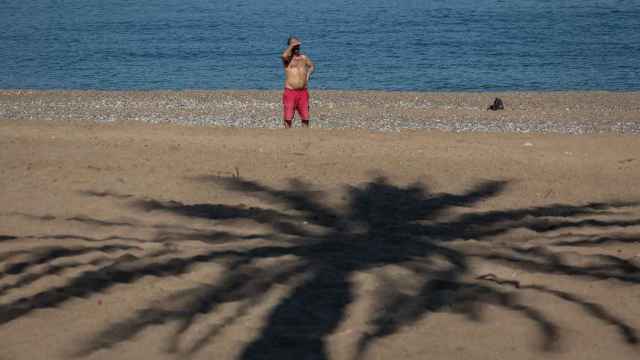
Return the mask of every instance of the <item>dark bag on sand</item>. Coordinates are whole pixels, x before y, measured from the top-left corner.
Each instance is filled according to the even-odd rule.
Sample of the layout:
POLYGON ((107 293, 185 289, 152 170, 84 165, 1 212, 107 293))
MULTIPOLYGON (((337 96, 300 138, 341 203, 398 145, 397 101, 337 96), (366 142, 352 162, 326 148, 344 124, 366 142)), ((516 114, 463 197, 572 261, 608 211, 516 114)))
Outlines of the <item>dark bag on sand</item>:
POLYGON ((494 102, 493 104, 489 106, 487 110, 492 110, 494 111, 499 110, 503 110, 504 108, 504 106, 502 100, 499 98, 495 98, 494 102))

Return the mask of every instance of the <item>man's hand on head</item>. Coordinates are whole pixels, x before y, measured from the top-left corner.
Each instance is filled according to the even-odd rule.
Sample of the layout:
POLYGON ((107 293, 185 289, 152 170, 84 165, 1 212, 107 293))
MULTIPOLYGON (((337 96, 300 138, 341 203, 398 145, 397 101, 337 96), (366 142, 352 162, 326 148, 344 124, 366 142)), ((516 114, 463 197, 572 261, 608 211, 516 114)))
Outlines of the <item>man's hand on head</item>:
POLYGON ((290 47, 295 48, 295 47, 299 47, 301 44, 301 42, 295 39, 294 38, 291 42, 290 47))

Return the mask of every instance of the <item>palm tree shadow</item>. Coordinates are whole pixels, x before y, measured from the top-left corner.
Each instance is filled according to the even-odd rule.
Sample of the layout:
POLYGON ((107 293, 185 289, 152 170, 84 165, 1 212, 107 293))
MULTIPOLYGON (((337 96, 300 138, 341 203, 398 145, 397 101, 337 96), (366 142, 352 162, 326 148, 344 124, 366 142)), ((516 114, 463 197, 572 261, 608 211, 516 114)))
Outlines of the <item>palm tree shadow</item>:
MULTIPOLYGON (((282 357, 294 354, 294 358, 327 359, 325 340, 343 319, 345 308, 354 300, 348 280, 352 274, 383 267, 390 264, 405 265, 421 276, 423 281, 416 296, 405 296, 392 286, 381 291, 377 312, 372 318, 371 326, 372 331, 361 339, 358 353, 362 354, 373 340, 395 333, 401 327, 419 320, 425 314, 457 305, 461 308, 474 309, 464 303, 483 301, 497 303, 520 312, 538 324, 549 344, 554 343, 557 332, 556 328, 538 312, 521 305, 515 305, 510 296, 487 287, 464 283, 462 278, 469 270, 465 254, 440 244, 445 239, 434 238, 440 231, 432 226, 417 223, 441 218, 452 206, 468 207, 500 193, 506 187, 506 182, 484 182, 462 195, 432 194, 420 183, 404 188, 393 186, 383 178, 378 178, 361 188, 349 188, 348 207, 342 214, 334 214, 328 209, 320 207, 321 217, 312 211, 313 216, 304 216, 305 220, 333 219, 329 229, 325 235, 304 248, 299 255, 311 265, 313 276, 289 296, 277 305, 260 336, 245 349, 241 358, 250 359, 282 357), (430 259, 438 256, 445 259, 448 264, 443 268, 429 266, 430 259), (423 229, 418 235, 417 228, 423 229)), ((262 188, 257 184, 233 180, 233 187, 258 192, 264 196, 282 198, 282 193, 262 188)), ((295 209, 311 210, 318 206, 309 206, 308 199, 286 193, 286 198, 295 209)), ((301 188, 303 184, 293 181, 291 187, 301 188)))
MULTIPOLYGON (((291 287, 291 291, 274 306, 258 336, 241 351, 240 359, 283 358, 328 359, 327 340, 345 319, 348 306, 355 301, 353 275, 360 273, 379 274, 379 270, 389 266, 401 267, 412 275, 414 292, 400 290, 407 285, 400 280, 380 276, 374 311, 369 320, 367 333, 359 338, 356 356, 362 356, 374 342, 422 319, 430 313, 444 311, 461 313, 478 322, 483 305, 490 304, 514 312, 531 321, 540 330, 542 350, 553 350, 561 340, 560 328, 539 309, 527 305, 517 296, 520 290, 541 292, 578 306, 588 315, 618 329, 624 342, 631 345, 638 344, 637 331, 623 319, 613 315, 603 306, 567 292, 538 285, 525 285, 491 276, 473 276, 470 261, 477 258, 533 272, 568 275, 578 278, 612 279, 632 284, 640 282, 640 269, 634 264, 616 257, 584 259, 575 264, 553 250, 520 248, 494 244, 478 249, 459 244, 467 239, 488 243, 495 237, 521 227, 543 232, 578 226, 620 226, 620 222, 567 221, 580 216, 607 215, 609 211, 638 205, 634 203, 595 203, 583 205, 562 205, 483 212, 456 211, 464 208, 471 209, 482 202, 500 195, 508 185, 505 181, 485 181, 460 194, 433 194, 425 184, 417 183, 405 187, 394 185, 381 176, 362 185, 348 188, 343 207, 327 206, 324 193, 299 180, 292 180, 284 190, 240 178, 201 177, 200 181, 253 196, 270 205, 266 208, 218 204, 186 204, 176 201, 132 200, 134 210, 169 212, 188 219, 204 219, 219 222, 241 219, 269 226, 273 233, 266 235, 272 242, 241 250, 211 250, 195 256, 139 262, 135 259, 125 258, 94 272, 84 273, 64 287, 50 290, 12 304, 0 305, 0 325, 18 318, 35 309, 55 306, 73 297, 99 292, 119 282, 133 283, 146 274, 161 277, 178 276, 187 272, 193 264, 215 262, 225 266, 222 278, 213 285, 202 285, 175 293, 90 337, 75 355, 84 356, 132 339, 151 325, 177 323, 177 329, 168 347, 170 351, 193 355, 265 300, 270 291, 283 284, 291 287), (214 324, 189 346, 181 346, 181 340, 202 314, 215 313, 222 305, 238 303, 236 311, 214 324)), ((213 242, 221 243, 253 238, 229 233, 216 233, 213 242)), ((176 234, 166 233, 159 238, 177 239, 176 234)), ((200 240, 206 240, 207 234, 191 234, 200 240)), ((627 226, 634 226, 639 220, 631 220, 627 226)))

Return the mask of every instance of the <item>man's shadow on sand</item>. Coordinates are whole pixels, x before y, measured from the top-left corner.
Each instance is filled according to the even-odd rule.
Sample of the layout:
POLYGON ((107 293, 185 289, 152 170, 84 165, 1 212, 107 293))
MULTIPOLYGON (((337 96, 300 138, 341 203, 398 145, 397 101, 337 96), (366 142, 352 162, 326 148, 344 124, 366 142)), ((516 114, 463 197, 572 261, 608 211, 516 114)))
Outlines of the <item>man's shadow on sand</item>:
MULTIPOLYGON (((359 339, 355 357, 362 355, 374 341, 398 332, 401 327, 413 324, 433 312, 446 311, 464 314, 471 320, 479 321, 484 305, 489 304, 513 311, 530 320, 539 330, 543 350, 553 350, 562 339, 558 326, 539 309, 526 305, 517 294, 522 289, 544 293, 583 308, 584 313, 616 328, 625 344, 638 344, 638 331, 603 306, 562 290, 501 279, 494 274, 472 275, 469 262, 475 258, 532 272, 570 276, 578 278, 612 280, 633 284, 640 282, 640 268, 628 260, 612 256, 585 256, 575 261, 545 247, 518 247, 514 245, 489 244, 492 238, 517 228, 525 228, 540 232, 585 226, 607 228, 640 225, 640 219, 620 221, 584 220, 584 216, 605 215, 614 210, 638 205, 634 203, 602 203, 582 205, 561 205, 482 212, 453 212, 454 208, 470 208, 503 192, 507 182, 487 180, 460 194, 432 194, 425 184, 418 183, 404 187, 393 185, 382 176, 360 186, 347 188, 345 206, 332 207, 323 199, 326 194, 299 180, 291 180, 287 189, 279 190, 254 181, 237 178, 202 177, 200 181, 254 196, 272 206, 263 208, 217 204, 184 204, 177 201, 135 200, 131 203, 136 210, 169 212, 193 219, 228 220, 249 220, 268 226, 272 231, 268 234, 238 235, 227 231, 193 232, 188 238, 216 244, 256 239, 269 239, 269 244, 235 250, 214 250, 194 256, 138 262, 139 258, 130 255, 95 271, 82 273, 67 284, 0 307, 0 326, 36 309, 53 307, 73 297, 85 297, 101 292, 118 283, 133 283, 146 275, 173 277, 189 272, 192 265, 214 262, 225 265, 223 277, 214 284, 201 285, 175 293, 90 337, 76 355, 82 356, 129 341, 149 327, 160 324, 177 323, 178 327, 169 344, 169 351, 196 354, 226 328, 266 300, 267 294, 279 284, 291 286, 292 290, 274 306, 258 336, 245 347, 239 357, 243 359, 326 359, 328 338, 345 318, 347 307, 355 301, 353 276, 358 273, 370 273, 389 265, 401 268, 417 280, 414 291, 407 292, 402 279, 380 275, 375 293, 375 310, 367 323, 368 332, 359 339), (241 303, 234 312, 210 327, 186 349, 179 343, 200 315, 212 313, 227 303, 241 303), (174 307, 158 306, 164 303, 180 304, 174 307), (264 266, 265 260, 275 260, 264 266)), ((586 246, 606 242, 633 242, 637 239, 613 236, 585 237, 555 243, 559 246, 586 246)), ((167 231, 157 241, 181 241, 181 235, 167 231)))

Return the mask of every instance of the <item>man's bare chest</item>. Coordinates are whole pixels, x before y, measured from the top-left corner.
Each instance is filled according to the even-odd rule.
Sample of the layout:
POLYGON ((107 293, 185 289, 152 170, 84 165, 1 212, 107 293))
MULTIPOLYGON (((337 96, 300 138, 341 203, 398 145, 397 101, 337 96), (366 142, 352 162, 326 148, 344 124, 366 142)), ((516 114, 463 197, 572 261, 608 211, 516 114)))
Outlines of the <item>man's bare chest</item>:
POLYGON ((289 63, 287 67, 287 69, 296 70, 305 70, 306 68, 306 61, 305 57, 301 56, 297 56, 299 57, 294 57, 289 63))

